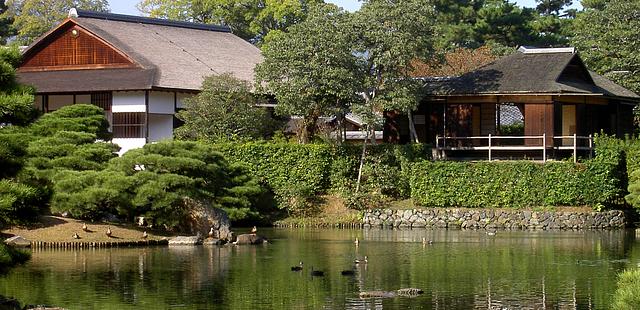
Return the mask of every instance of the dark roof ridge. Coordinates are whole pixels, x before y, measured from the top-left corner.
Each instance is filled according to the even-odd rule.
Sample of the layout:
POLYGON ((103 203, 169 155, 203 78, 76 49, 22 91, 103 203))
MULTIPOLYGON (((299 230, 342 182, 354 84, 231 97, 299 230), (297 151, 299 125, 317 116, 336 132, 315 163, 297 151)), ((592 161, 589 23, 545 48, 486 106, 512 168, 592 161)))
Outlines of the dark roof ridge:
POLYGON ((136 23, 160 25, 167 26, 211 31, 224 32, 231 32, 230 28, 226 26, 205 24, 179 21, 146 17, 111 13, 106 13, 84 10, 77 10, 78 17, 83 18, 88 18, 108 20, 136 23))

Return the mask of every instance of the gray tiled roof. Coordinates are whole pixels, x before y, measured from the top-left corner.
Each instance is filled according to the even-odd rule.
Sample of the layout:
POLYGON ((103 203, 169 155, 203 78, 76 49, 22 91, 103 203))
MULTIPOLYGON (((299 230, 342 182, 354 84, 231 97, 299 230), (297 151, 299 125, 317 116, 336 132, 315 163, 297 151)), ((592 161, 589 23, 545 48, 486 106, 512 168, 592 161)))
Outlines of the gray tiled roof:
POLYGON ((104 79, 112 90, 160 88, 199 90, 204 77, 216 74, 231 73, 238 78, 251 82, 254 78, 253 68, 263 59, 258 48, 231 33, 225 27, 191 27, 187 24, 170 22, 164 23, 160 20, 137 18, 129 20, 118 14, 84 14, 81 10, 79 16, 73 19, 77 24, 108 42, 135 61, 142 68, 136 69, 112 69, 39 72, 20 72, 20 80, 37 86, 40 92, 70 91, 68 89, 95 91, 105 87, 98 85, 89 85, 89 81, 97 82, 104 79), (72 82, 63 83, 70 77, 80 77, 72 82), (146 19, 157 22, 145 22, 146 19), (63 80, 57 82, 50 79, 63 80))
POLYGON ((640 98, 637 94, 618 85, 595 73, 587 70, 578 54, 569 52, 547 53, 526 53, 518 52, 499 59, 487 65, 458 77, 442 78, 425 78, 425 93, 429 95, 521 94, 602 94, 606 96, 623 97, 636 99, 640 98))

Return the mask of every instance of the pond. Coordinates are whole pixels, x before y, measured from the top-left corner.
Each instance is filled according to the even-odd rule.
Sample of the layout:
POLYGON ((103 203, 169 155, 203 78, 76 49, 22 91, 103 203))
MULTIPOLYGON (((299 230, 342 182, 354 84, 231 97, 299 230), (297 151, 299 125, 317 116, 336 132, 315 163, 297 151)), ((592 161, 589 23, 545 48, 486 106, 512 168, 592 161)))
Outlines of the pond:
POLYGON ((68 251, 35 250, 30 262, 14 269, 0 278, 0 295, 15 297, 23 303, 52 305, 75 309, 308 309, 607 309, 616 288, 616 275, 625 268, 640 265, 640 243, 632 230, 547 232, 507 231, 490 236, 483 231, 427 230, 378 230, 260 229, 260 233, 270 238, 273 243, 257 246, 117 248, 68 251), (418 297, 359 299, 359 292, 371 290, 395 290, 414 286, 426 292, 418 297), (342 276, 341 271, 353 268, 353 260, 367 255, 369 263, 357 265, 354 276, 342 276), (311 267, 325 272, 325 277, 311 277, 311 267), (300 261, 304 261, 304 269, 298 273, 290 270, 300 261), (422 244, 423 237, 434 243, 422 244), (357 237, 360 241, 358 247, 352 241, 357 237))

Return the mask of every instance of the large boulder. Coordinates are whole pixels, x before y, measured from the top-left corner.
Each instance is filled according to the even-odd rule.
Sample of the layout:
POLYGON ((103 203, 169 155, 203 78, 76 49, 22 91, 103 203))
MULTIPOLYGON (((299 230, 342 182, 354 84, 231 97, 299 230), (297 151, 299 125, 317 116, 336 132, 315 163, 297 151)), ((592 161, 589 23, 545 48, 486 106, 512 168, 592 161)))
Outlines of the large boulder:
POLYGON ((31 245, 31 241, 28 240, 20 236, 15 236, 5 240, 4 243, 10 246, 19 247, 28 247, 31 245))
POLYGON ((239 234, 233 244, 238 245, 259 244, 267 243, 268 242, 266 238, 262 236, 255 234, 239 234))
POLYGON ((194 235, 200 234, 205 237, 209 237, 210 229, 213 228, 214 233, 213 238, 223 240, 231 240, 230 222, 227 214, 222 210, 202 203, 202 202, 188 198, 186 198, 184 202, 187 208, 188 214, 183 229, 184 230, 194 235))

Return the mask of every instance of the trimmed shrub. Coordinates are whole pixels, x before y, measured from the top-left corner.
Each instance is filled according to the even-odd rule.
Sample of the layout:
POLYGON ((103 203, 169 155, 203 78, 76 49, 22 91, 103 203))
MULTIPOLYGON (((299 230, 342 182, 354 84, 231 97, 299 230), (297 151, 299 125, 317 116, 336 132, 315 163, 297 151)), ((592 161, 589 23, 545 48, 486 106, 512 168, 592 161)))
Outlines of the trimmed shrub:
POLYGON ((303 212, 315 196, 331 191, 343 195, 353 206, 366 206, 373 202, 380 201, 380 197, 369 197, 373 195, 408 197, 408 181, 403 174, 402 166, 417 159, 426 159, 428 146, 423 145, 397 145, 381 144, 368 146, 361 186, 361 193, 354 195, 360 158, 362 150, 360 145, 348 145, 334 146, 326 144, 302 144, 251 142, 242 144, 214 144, 213 148, 223 153, 228 160, 245 166, 263 185, 274 193, 279 207, 294 213, 303 212))
POLYGON ((611 309, 622 310, 632 310, 637 309, 640 304, 640 269, 634 269, 632 270, 626 270, 620 274, 617 285, 618 287, 614 294, 613 303, 611 309))
POLYGON ((256 211, 252 209, 256 198, 262 192, 256 181, 240 167, 229 163, 209 146, 194 142, 167 141, 146 145, 142 148, 129 151, 121 157, 112 159, 104 171, 62 171, 56 174, 53 180, 54 186, 54 194, 52 200, 52 210, 59 212, 68 211, 75 217, 87 219, 98 219, 106 214, 117 214, 132 221, 135 216, 144 216, 153 218, 156 224, 164 225, 169 228, 179 227, 189 211, 185 202, 185 196, 208 205, 228 210, 234 220, 242 219, 256 211))
POLYGON ((43 202, 44 197, 34 188, 28 185, 9 180, 0 180, 0 226, 17 224, 21 224, 35 219, 40 211, 39 206, 43 205, 44 201, 43 202))
POLYGON ((501 162, 420 162, 412 164, 410 173, 411 195, 418 204, 430 207, 507 208, 519 208, 549 206, 588 206, 599 208, 603 205, 610 204, 620 198, 622 193, 616 174, 618 159, 611 154, 612 158, 599 157, 583 164, 577 164, 566 162, 549 162, 544 164, 527 161, 501 162))

